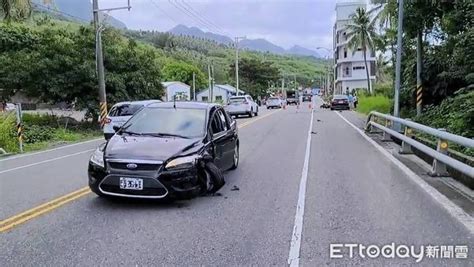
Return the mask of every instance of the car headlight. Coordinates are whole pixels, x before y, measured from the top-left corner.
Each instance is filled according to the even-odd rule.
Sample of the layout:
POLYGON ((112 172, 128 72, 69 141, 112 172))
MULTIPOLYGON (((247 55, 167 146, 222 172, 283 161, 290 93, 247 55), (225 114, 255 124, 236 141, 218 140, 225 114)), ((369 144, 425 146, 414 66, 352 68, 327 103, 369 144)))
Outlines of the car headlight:
POLYGON ((167 163, 165 167, 167 169, 175 169, 188 168, 192 167, 196 164, 197 160, 200 157, 197 155, 190 155, 192 156, 188 156, 176 158, 167 163))
POLYGON ((101 146, 95 150, 91 156, 90 161, 96 165, 102 167, 103 169, 105 165, 104 162, 104 156, 103 147, 101 146))

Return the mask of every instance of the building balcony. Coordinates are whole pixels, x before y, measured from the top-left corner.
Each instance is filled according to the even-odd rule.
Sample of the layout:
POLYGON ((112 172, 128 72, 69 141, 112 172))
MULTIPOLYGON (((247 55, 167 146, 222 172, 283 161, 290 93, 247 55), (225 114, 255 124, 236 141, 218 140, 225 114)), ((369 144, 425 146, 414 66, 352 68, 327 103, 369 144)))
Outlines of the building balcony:
MULTIPOLYGON (((341 58, 337 59, 336 64, 337 65, 344 63, 358 62, 362 62, 365 60, 361 57, 348 57, 344 58, 341 58)), ((367 62, 376 61, 376 59, 377 58, 368 56, 367 58, 367 62)))
MULTIPOLYGON (((358 76, 353 76, 337 77, 338 78, 334 81, 336 82, 349 81, 353 81, 366 80, 366 75, 362 76, 356 75, 358 76)), ((376 79, 376 76, 370 76, 371 81, 376 79)))

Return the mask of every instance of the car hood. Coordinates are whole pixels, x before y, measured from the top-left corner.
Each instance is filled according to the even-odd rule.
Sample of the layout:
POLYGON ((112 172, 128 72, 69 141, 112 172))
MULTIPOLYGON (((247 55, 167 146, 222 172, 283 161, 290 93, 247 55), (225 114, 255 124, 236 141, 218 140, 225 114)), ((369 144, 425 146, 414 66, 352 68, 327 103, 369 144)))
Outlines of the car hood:
POLYGON ((108 141, 105 151, 105 157, 111 159, 111 158, 153 160, 165 161, 171 157, 183 153, 191 153, 198 150, 203 146, 203 138, 186 139, 175 137, 162 137, 140 136, 116 135, 108 141))

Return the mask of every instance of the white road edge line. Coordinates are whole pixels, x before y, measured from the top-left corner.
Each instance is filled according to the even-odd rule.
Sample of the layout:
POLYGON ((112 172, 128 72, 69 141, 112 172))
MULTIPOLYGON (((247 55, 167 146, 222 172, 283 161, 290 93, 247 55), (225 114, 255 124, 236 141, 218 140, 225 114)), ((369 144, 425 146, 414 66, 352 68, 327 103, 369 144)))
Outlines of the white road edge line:
POLYGON ((40 154, 47 153, 49 152, 63 149, 80 145, 98 141, 103 140, 104 140, 105 143, 105 139, 101 138, 98 138, 90 140, 81 142, 80 142, 59 147, 41 151, 30 153, 20 155, 16 156, 8 157, 4 159, 0 159, 0 162, 5 161, 21 158, 35 155, 40 154))
POLYGON ((1 171, 0 170, 0 174, 1 174, 17 170, 34 166, 57 160, 58 160, 82 154, 96 150, 94 149, 90 149, 88 150, 87 150, 71 154, 63 156, 50 159, 34 163, 21 166, 5 170, 1 171))
POLYGON ((313 124, 313 117, 314 113, 311 111, 311 119, 308 134, 304 161, 299 188, 298 200, 294 224, 290 246, 288 261, 289 266, 299 266, 300 255, 300 251, 302 235, 303 223, 305 207, 305 199, 307 179, 308 174, 310 153, 311 143, 311 135, 313 124))
POLYGON ((442 194, 435 189, 427 183, 420 177, 405 165, 393 155, 386 150, 380 145, 368 136, 360 129, 358 128, 338 112, 335 112, 337 115, 353 128, 378 150, 398 167, 414 182, 419 186, 429 195, 451 215, 455 219, 459 221, 470 233, 472 236, 474 233, 474 218, 472 217, 442 194))

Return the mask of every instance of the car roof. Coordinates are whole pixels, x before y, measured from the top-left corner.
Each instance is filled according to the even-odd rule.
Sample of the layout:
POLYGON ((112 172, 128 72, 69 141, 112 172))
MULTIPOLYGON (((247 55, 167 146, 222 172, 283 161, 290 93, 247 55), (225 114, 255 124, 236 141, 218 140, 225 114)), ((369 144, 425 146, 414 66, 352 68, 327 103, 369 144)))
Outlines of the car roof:
POLYGON ((344 95, 334 95, 333 98, 348 98, 348 96, 344 95))
POLYGON ((172 102, 174 101, 170 101, 168 102, 163 102, 155 103, 148 105, 147 106, 147 107, 156 108, 173 108, 175 104, 176 108, 183 108, 202 109, 210 109, 214 107, 219 107, 220 105, 215 103, 211 103, 192 101, 180 101, 172 102))
POLYGON ((247 94, 245 95, 233 96, 229 97, 229 99, 236 98, 248 97, 251 96, 247 94))
POLYGON ((153 103, 157 103, 162 102, 159 100, 142 100, 138 101, 125 101, 116 103, 114 106, 117 106, 129 104, 144 105, 152 104, 153 103))

